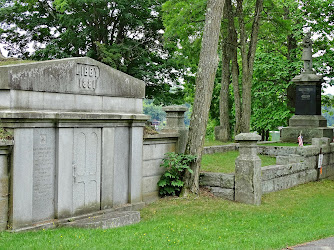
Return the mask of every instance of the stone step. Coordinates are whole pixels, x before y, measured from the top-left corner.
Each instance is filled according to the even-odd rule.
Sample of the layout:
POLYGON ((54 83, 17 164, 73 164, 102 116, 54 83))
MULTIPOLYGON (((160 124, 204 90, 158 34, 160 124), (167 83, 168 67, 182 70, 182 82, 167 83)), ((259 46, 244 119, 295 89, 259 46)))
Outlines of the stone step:
POLYGON ((119 227, 134 224, 140 222, 140 212, 136 211, 123 211, 119 212, 111 211, 105 213, 88 217, 76 219, 72 221, 61 224, 61 226, 67 227, 88 228, 97 228, 106 229, 119 227))

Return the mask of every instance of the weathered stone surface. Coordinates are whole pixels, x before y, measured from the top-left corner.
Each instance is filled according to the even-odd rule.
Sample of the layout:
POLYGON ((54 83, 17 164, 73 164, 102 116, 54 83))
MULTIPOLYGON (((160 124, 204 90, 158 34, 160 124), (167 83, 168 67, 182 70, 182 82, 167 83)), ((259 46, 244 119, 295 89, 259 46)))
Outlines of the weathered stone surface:
POLYGON ((127 203, 129 198, 129 145, 123 142, 128 142, 130 138, 129 128, 123 127, 118 127, 115 131, 115 145, 118 145, 115 147, 114 162, 114 171, 113 202, 114 206, 119 206, 127 203))
POLYGON ((217 187, 211 187, 211 192, 217 197, 218 197, 230 200, 234 200, 234 189, 229 189, 217 187))
POLYGON ((120 97, 144 98, 145 90, 145 83, 99 62, 89 58, 69 58, 57 60, 47 61, 25 64, 20 64, 4 66, 0 66, 0 89, 21 90, 40 92, 67 93, 89 95, 117 96, 120 97))
POLYGON ((280 155, 286 156, 292 154, 297 154, 297 147, 279 146, 265 146, 259 145, 258 148, 258 154, 260 154, 272 156, 282 156, 280 155))
POLYGON ((222 153, 226 152, 233 151, 237 150, 239 147, 239 145, 235 143, 231 143, 233 144, 217 146, 204 147, 203 154, 207 154, 222 153))
POLYGON ((32 202, 33 208, 32 207, 33 215, 33 221, 41 221, 46 220, 53 219, 55 215, 55 167, 56 169, 55 131, 54 129, 46 128, 41 128, 37 129, 34 129, 33 142, 33 204, 32 202))
POLYGON ((244 134, 240 134, 235 137, 240 143, 239 150, 240 154, 237 158, 235 164, 235 201, 251 204, 260 205, 261 203, 262 190, 261 173, 261 159, 257 155, 257 149, 256 142, 262 138, 260 136, 253 133, 244 134))
POLYGON ((140 222, 140 212, 136 211, 125 211, 123 212, 111 212, 100 215, 96 215, 91 217, 80 219, 74 220, 74 221, 63 224, 62 226, 68 227, 89 228, 95 228, 106 229, 119 227, 134 224, 140 222))
POLYGON ((235 179, 234 174, 217 173, 209 172, 204 172, 200 174, 200 185, 202 186, 219 187, 229 189, 234 189, 234 183, 235 185, 234 177, 235 179))
POLYGON ((143 177, 142 181, 143 183, 143 193, 149 193, 153 192, 158 191, 158 186, 157 184, 160 179, 161 176, 152 176, 148 177, 143 177))
POLYGON ((310 127, 299 127, 295 126, 297 127, 287 127, 282 129, 281 132, 281 141, 288 142, 297 142, 297 139, 300 134, 301 130, 303 137, 303 141, 307 143, 311 143, 312 142, 312 138, 326 137, 331 138, 333 137, 333 128, 319 127, 314 128, 310 127))
POLYGON ((163 159, 166 153, 171 152, 175 152, 176 148, 176 146, 175 141, 158 141, 155 143, 146 144, 146 142, 144 142, 143 153, 143 159, 144 161, 148 160, 159 159, 163 159))
POLYGON ((188 108, 184 106, 174 105, 172 106, 167 106, 163 107, 163 109, 166 113, 166 125, 162 131, 162 133, 171 133, 175 132, 178 133, 178 140, 176 146, 176 152, 179 153, 184 153, 187 141, 188 135, 188 130, 185 126, 184 119, 185 113, 188 109, 188 108))
POLYGON ((220 187, 228 189, 234 189, 235 183, 235 175, 233 174, 221 174, 221 182, 220 187))
POLYGON ((221 183, 221 174, 219 173, 215 173, 207 172, 205 173, 201 173, 200 176, 200 185, 204 186, 219 187, 220 187, 221 183))
POLYGON ((290 156, 277 156, 276 159, 276 164, 279 165, 286 165, 292 163, 296 163, 303 162, 305 160, 304 157, 303 157, 299 155, 293 154, 288 155, 290 156))

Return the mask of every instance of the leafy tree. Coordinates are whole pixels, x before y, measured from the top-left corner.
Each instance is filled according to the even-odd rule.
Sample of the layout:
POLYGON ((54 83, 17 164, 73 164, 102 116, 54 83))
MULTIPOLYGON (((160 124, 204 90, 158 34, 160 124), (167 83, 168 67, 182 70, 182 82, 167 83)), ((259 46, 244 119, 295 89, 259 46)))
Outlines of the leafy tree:
POLYGON ((148 98, 156 97, 156 103, 170 103, 179 102, 184 97, 179 89, 171 90, 171 82, 177 83, 178 72, 173 70, 174 66, 167 50, 163 48, 162 41, 163 27, 160 13, 162 3, 166 0, 136 0, 132 1, 122 0, 116 0, 108 2, 101 0, 56 0, 52 1, 28 0, 20 0, 16 1, 3 1, 0 10, 0 20, 2 24, 1 35, 1 41, 10 52, 23 58, 31 57, 38 60, 43 60, 68 57, 89 56, 137 78, 144 80, 147 85, 146 93, 148 98), (32 42, 35 50, 30 56, 28 48, 32 42))

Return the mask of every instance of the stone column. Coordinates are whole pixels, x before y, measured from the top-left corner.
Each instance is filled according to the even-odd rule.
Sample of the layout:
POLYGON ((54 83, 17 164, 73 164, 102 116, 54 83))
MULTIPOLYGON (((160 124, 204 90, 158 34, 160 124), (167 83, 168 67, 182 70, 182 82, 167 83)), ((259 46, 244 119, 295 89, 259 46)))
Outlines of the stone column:
POLYGON ((235 140, 240 143, 239 150, 240 154, 237 158, 235 164, 235 200, 239 202, 250 204, 259 205, 261 204, 262 189, 261 176, 261 159, 257 155, 257 147, 256 142, 261 140, 261 136, 253 133, 241 133, 235 137, 235 140))
POLYGON ((0 231, 3 231, 7 229, 8 217, 8 207, 9 202, 8 201, 9 187, 8 166, 8 159, 9 149, 12 144, 12 141, 0 141, 0 231))
POLYGON ((164 133, 177 133, 180 135, 179 136, 176 148, 177 153, 184 153, 187 141, 188 131, 188 130, 185 126, 184 121, 184 117, 185 113, 188 109, 187 107, 183 106, 173 105, 175 106, 167 106, 163 107, 163 109, 166 113, 166 127, 161 131, 164 133))

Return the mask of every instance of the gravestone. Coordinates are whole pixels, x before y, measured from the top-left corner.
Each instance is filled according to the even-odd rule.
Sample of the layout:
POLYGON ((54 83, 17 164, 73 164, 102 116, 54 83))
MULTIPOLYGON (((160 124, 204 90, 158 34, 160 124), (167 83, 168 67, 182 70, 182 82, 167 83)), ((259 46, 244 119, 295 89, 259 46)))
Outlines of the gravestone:
POLYGON ((12 166, 9 173, 11 186, 9 204, 9 228, 16 229, 32 226, 50 221, 123 206, 143 206, 141 193, 143 128, 148 117, 142 114, 142 100, 145 94, 145 84, 141 81, 89 58, 70 58, 42 62, 4 66, 0 67, 0 117, 3 127, 13 129, 15 143, 12 154, 12 166))
POLYGON ((304 142, 312 143, 312 138, 327 137, 331 139, 333 138, 333 129, 327 127, 327 121, 321 114, 321 88, 323 80, 322 76, 317 74, 312 68, 312 45, 311 34, 309 33, 304 37, 303 44, 303 54, 302 59, 304 62, 304 69, 302 73, 291 80, 296 84, 296 95, 295 114, 289 121, 289 127, 282 128, 280 137, 281 141, 290 142, 297 142, 298 135, 302 134, 304 142))

